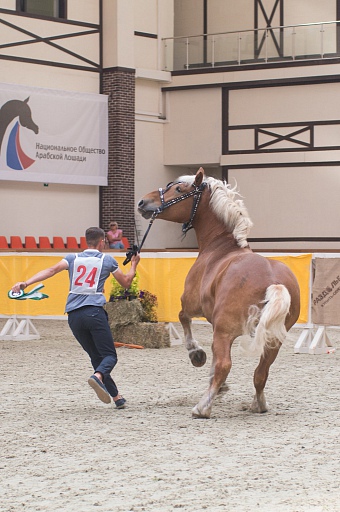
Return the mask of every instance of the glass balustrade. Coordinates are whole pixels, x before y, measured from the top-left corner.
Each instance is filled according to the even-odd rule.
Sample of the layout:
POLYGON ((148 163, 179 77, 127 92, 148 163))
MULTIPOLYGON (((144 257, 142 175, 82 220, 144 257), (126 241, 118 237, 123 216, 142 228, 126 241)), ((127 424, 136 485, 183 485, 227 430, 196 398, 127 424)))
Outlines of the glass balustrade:
POLYGON ((163 48, 163 70, 170 71, 181 71, 205 68, 210 68, 268 63, 272 62, 334 58, 340 55, 340 22, 333 21, 329 22, 289 26, 271 27, 249 31, 231 32, 212 34, 205 34, 187 37, 166 38, 162 40, 163 48))

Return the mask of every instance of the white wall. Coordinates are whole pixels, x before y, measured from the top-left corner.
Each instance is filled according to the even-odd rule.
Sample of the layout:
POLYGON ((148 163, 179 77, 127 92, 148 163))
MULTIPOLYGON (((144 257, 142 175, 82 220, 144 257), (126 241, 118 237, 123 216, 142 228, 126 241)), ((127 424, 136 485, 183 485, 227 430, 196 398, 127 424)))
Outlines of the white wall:
POLYGON ((254 28, 254 15, 253 0, 237 0, 237 2, 234 0, 208 0, 208 11, 207 15, 208 23, 208 33, 214 33, 232 31, 246 30, 254 28))
POLYGON ((83 0, 68 0, 67 5, 67 17, 69 20, 86 22, 90 23, 99 24, 99 17, 98 0, 86 0, 86 4, 83 0))
POLYGON ((165 143, 164 148, 164 164, 169 165, 219 165, 221 153, 221 130, 222 126, 221 115, 221 88, 210 88, 208 89, 196 89, 166 92, 166 103, 167 123, 164 128, 165 143))
POLYGON ((325 21, 332 21, 336 20, 336 0, 318 0, 284 0, 284 24, 287 25, 311 23, 317 23, 325 21))
POLYGON ((174 20, 175 26, 174 35, 175 37, 179 36, 198 35, 203 33, 203 0, 174 0, 174 20))
POLYGON ((1 0, 0 5, 0 7, 4 9, 15 10, 16 8, 16 0, 1 0))
POLYGON ((105 68, 119 66, 129 68, 135 68, 134 57, 134 18, 133 14, 134 0, 103 0, 103 44, 104 50, 103 63, 105 68))
POLYGON ((0 80, 3 83, 9 83, 56 89, 79 92, 90 93, 99 93, 99 78, 98 73, 86 72, 77 70, 73 70, 55 67, 50 67, 34 64, 21 62, 21 63, 3 60, 0 60, 1 67, 0 80))
POLYGON ((323 167, 255 169, 229 170, 229 180, 232 184, 235 178, 254 225, 249 237, 339 237, 339 205, 338 194, 340 187, 340 166, 337 167, 323 167))
MULTIPOLYGON (((133 6, 134 20, 134 30, 137 31, 146 33, 157 34, 158 32, 158 0, 143 0, 142 2, 139 0, 134 0, 133 6)), ((164 0, 162 3, 164 4, 164 0)))
POLYGON ((7 220, 1 224, 1 234, 7 237, 8 241, 11 235, 18 235, 22 237, 26 235, 39 236, 75 236, 79 237, 84 235, 85 229, 90 226, 98 226, 99 215, 98 187, 88 186, 71 186, 55 184, 50 184, 47 188, 41 183, 18 182, 0 181, 0 217, 7 220))

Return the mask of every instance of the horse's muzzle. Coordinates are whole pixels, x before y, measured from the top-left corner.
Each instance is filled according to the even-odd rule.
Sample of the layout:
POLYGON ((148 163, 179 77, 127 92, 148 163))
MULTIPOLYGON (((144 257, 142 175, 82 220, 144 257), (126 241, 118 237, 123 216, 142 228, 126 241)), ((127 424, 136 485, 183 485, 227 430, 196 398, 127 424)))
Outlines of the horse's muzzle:
POLYGON ((149 211, 145 211, 139 208, 138 207, 138 212, 141 214, 144 219, 150 219, 152 216, 153 212, 149 211))
POLYGON ((138 211, 142 216, 142 217, 146 219, 150 219, 152 216, 154 212, 154 209, 148 209, 144 200, 140 200, 137 206, 138 206, 138 211))

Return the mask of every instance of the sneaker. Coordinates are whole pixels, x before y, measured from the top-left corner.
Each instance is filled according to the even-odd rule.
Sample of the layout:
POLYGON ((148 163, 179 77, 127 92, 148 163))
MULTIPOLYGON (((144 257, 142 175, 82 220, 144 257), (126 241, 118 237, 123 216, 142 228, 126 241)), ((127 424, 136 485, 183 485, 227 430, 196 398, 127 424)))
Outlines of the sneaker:
POLYGON ((101 401, 107 404, 111 403, 111 397, 106 388, 104 384, 94 375, 92 375, 88 380, 88 384, 92 387, 101 401))
POLYGON ((121 398, 114 402, 117 409, 121 409, 125 408, 126 400, 126 399, 122 397, 123 398, 121 398))

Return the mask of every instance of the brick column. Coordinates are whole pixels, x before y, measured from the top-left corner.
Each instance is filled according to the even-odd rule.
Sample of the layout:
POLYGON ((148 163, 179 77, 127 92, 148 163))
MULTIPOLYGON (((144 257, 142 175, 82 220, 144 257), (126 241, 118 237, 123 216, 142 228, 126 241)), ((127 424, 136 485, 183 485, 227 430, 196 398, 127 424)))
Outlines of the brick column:
POLYGON ((135 169, 135 69, 118 68, 104 69, 102 77, 102 93, 109 96, 108 103, 109 136, 108 149, 108 186, 100 188, 100 226, 107 232, 110 221, 116 220, 123 231, 123 236, 127 237, 131 245, 135 241, 134 224, 136 206, 134 193, 135 185, 134 173, 135 169))

